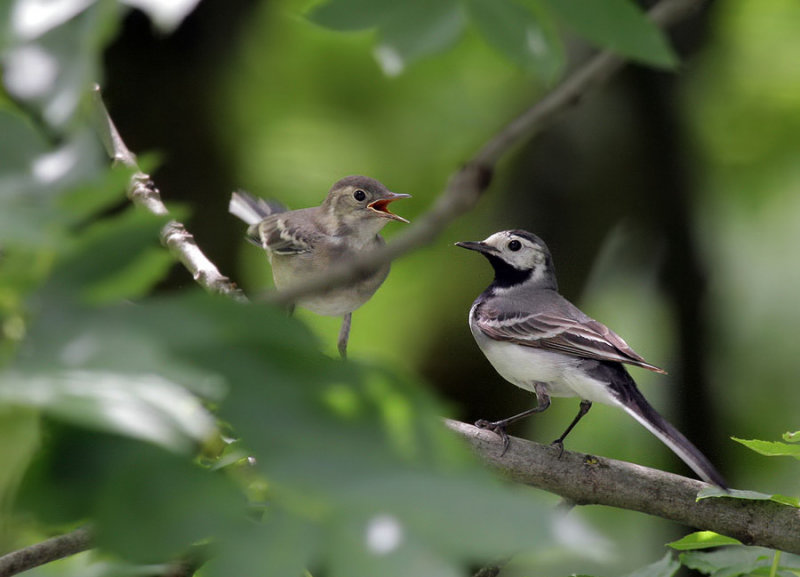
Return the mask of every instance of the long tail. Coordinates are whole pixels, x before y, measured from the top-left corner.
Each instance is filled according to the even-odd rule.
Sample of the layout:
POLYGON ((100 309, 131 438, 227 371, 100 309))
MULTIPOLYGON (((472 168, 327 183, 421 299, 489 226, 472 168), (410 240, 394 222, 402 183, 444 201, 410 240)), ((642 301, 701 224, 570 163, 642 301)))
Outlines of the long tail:
POLYGON ((728 488, 727 484, 722 476, 704 454, 651 406, 638 389, 631 377, 632 388, 626 390, 624 396, 619 398, 624 409, 665 444, 705 481, 716 485, 724 489, 728 488))
POLYGON ((287 211, 286 207, 278 202, 257 198, 241 190, 232 193, 229 205, 229 212, 249 225, 254 225, 270 215, 287 211))
POLYGON ((652 407, 637 388, 636 383, 620 363, 600 362, 593 368, 594 376, 607 382, 615 399, 621 407, 665 444, 678 456, 703 480, 725 489, 729 488, 722 476, 700 450, 695 447, 691 442, 652 407))

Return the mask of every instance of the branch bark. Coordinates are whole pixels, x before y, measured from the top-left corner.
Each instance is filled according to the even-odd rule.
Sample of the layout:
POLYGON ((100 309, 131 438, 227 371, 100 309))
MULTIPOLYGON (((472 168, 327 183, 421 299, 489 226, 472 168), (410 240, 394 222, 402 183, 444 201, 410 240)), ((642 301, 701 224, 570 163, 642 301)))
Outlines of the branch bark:
MULTIPOLYGON (((163 202, 159 191, 150 177, 142 171, 137 162, 136 157, 129 149, 121 137, 103 102, 99 85, 93 86, 95 124, 109 156, 116 164, 122 164, 134 171, 127 192, 129 199, 135 204, 157 215, 168 215, 169 211, 163 202)), ((208 291, 225 295, 239 301, 247 301, 243 292, 227 277, 221 274, 214 263, 210 261, 197 245, 192 234, 179 221, 171 220, 161 230, 161 242, 183 265, 192 275, 193 279, 208 291)))
POLYGON ((9 577, 34 568, 87 550, 92 548, 92 534, 90 528, 83 527, 64 535, 61 535, 16 551, 12 552, 0 557, 0 577, 9 577))
POLYGON ((748 545, 756 545, 800 554, 800 509, 765 500, 761 501, 719 497, 696 500, 697 493, 708 485, 700 481, 626 462, 567 451, 559 458, 556 448, 513 437, 507 453, 501 455, 502 444, 495 433, 458 421, 446 420, 446 425, 465 439, 483 460, 514 480, 554 493, 578 505, 603 505, 636 511, 668 519, 703 530, 710 530, 733 537, 748 545))

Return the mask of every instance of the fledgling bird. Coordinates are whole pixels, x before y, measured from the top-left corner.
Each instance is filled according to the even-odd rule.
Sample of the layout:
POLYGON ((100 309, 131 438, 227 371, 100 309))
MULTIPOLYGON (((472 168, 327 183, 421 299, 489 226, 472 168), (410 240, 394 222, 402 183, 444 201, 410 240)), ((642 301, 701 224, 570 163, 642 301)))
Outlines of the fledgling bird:
POLYGON ((595 402, 621 407, 663 442, 705 481, 726 488, 726 482, 706 457, 648 403, 623 365, 625 363, 660 373, 665 372, 644 360, 620 337, 604 325, 589 317, 559 294, 552 257, 545 243, 537 236, 521 229, 497 232, 481 242, 457 242, 456 246, 480 252, 488 259, 495 272, 494 282, 474 301, 469 314, 469 325, 477 344, 498 373, 512 384, 535 393, 538 406, 517 415, 495 422, 479 420, 476 426, 493 430, 503 439, 504 453, 510 443, 505 429, 509 424, 548 408, 551 396, 582 398, 578 415, 554 443, 563 451, 563 440, 595 402))
MULTIPOLYGON (((357 175, 343 178, 334 184, 320 206, 290 211, 281 204, 254 197, 242 191, 232 193, 228 211, 248 224, 248 239, 265 250, 271 264, 275 285, 278 290, 285 290, 304 282, 339 263, 358 258, 359 254, 382 246, 385 242, 378 232, 391 220, 409 223, 405 219, 389 211, 388 206, 393 201, 412 196, 392 192, 375 179, 357 175)), ((387 264, 375 272, 350 284, 298 300, 297 305, 324 316, 344 316, 337 343, 339 352, 345 359, 351 323, 352 312, 368 301, 385 280, 391 266, 387 264)))

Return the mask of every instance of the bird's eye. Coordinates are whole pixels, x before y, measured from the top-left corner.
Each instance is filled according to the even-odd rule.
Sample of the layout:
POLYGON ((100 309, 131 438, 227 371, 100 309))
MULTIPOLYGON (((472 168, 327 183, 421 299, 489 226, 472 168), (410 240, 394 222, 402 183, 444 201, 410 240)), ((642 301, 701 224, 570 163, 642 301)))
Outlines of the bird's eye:
POLYGON ((517 240, 513 240, 509 242, 508 246, 509 250, 513 251, 517 251, 521 249, 522 245, 520 241, 517 240))
POLYGON ((359 189, 355 191, 353 195, 355 199, 356 200, 360 202, 366 199, 366 193, 362 190, 359 189))

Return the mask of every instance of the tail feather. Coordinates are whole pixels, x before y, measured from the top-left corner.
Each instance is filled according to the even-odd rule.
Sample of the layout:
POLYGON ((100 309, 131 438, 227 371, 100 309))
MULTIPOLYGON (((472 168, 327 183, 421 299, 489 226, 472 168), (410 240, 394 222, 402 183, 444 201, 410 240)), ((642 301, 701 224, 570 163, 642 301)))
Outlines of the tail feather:
POLYGON ((727 485, 724 479, 704 454, 698 449, 680 432, 657 412, 647 401, 635 385, 625 392, 624 398, 620 398, 624 410, 632 416, 666 445, 705 481, 727 490, 727 485))
POLYGON ((229 205, 229 212, 249 225, 254 225, 270 215, 287 211, 286 207, 280 203, 255 197, 241 190, 232 193, 229 205))

